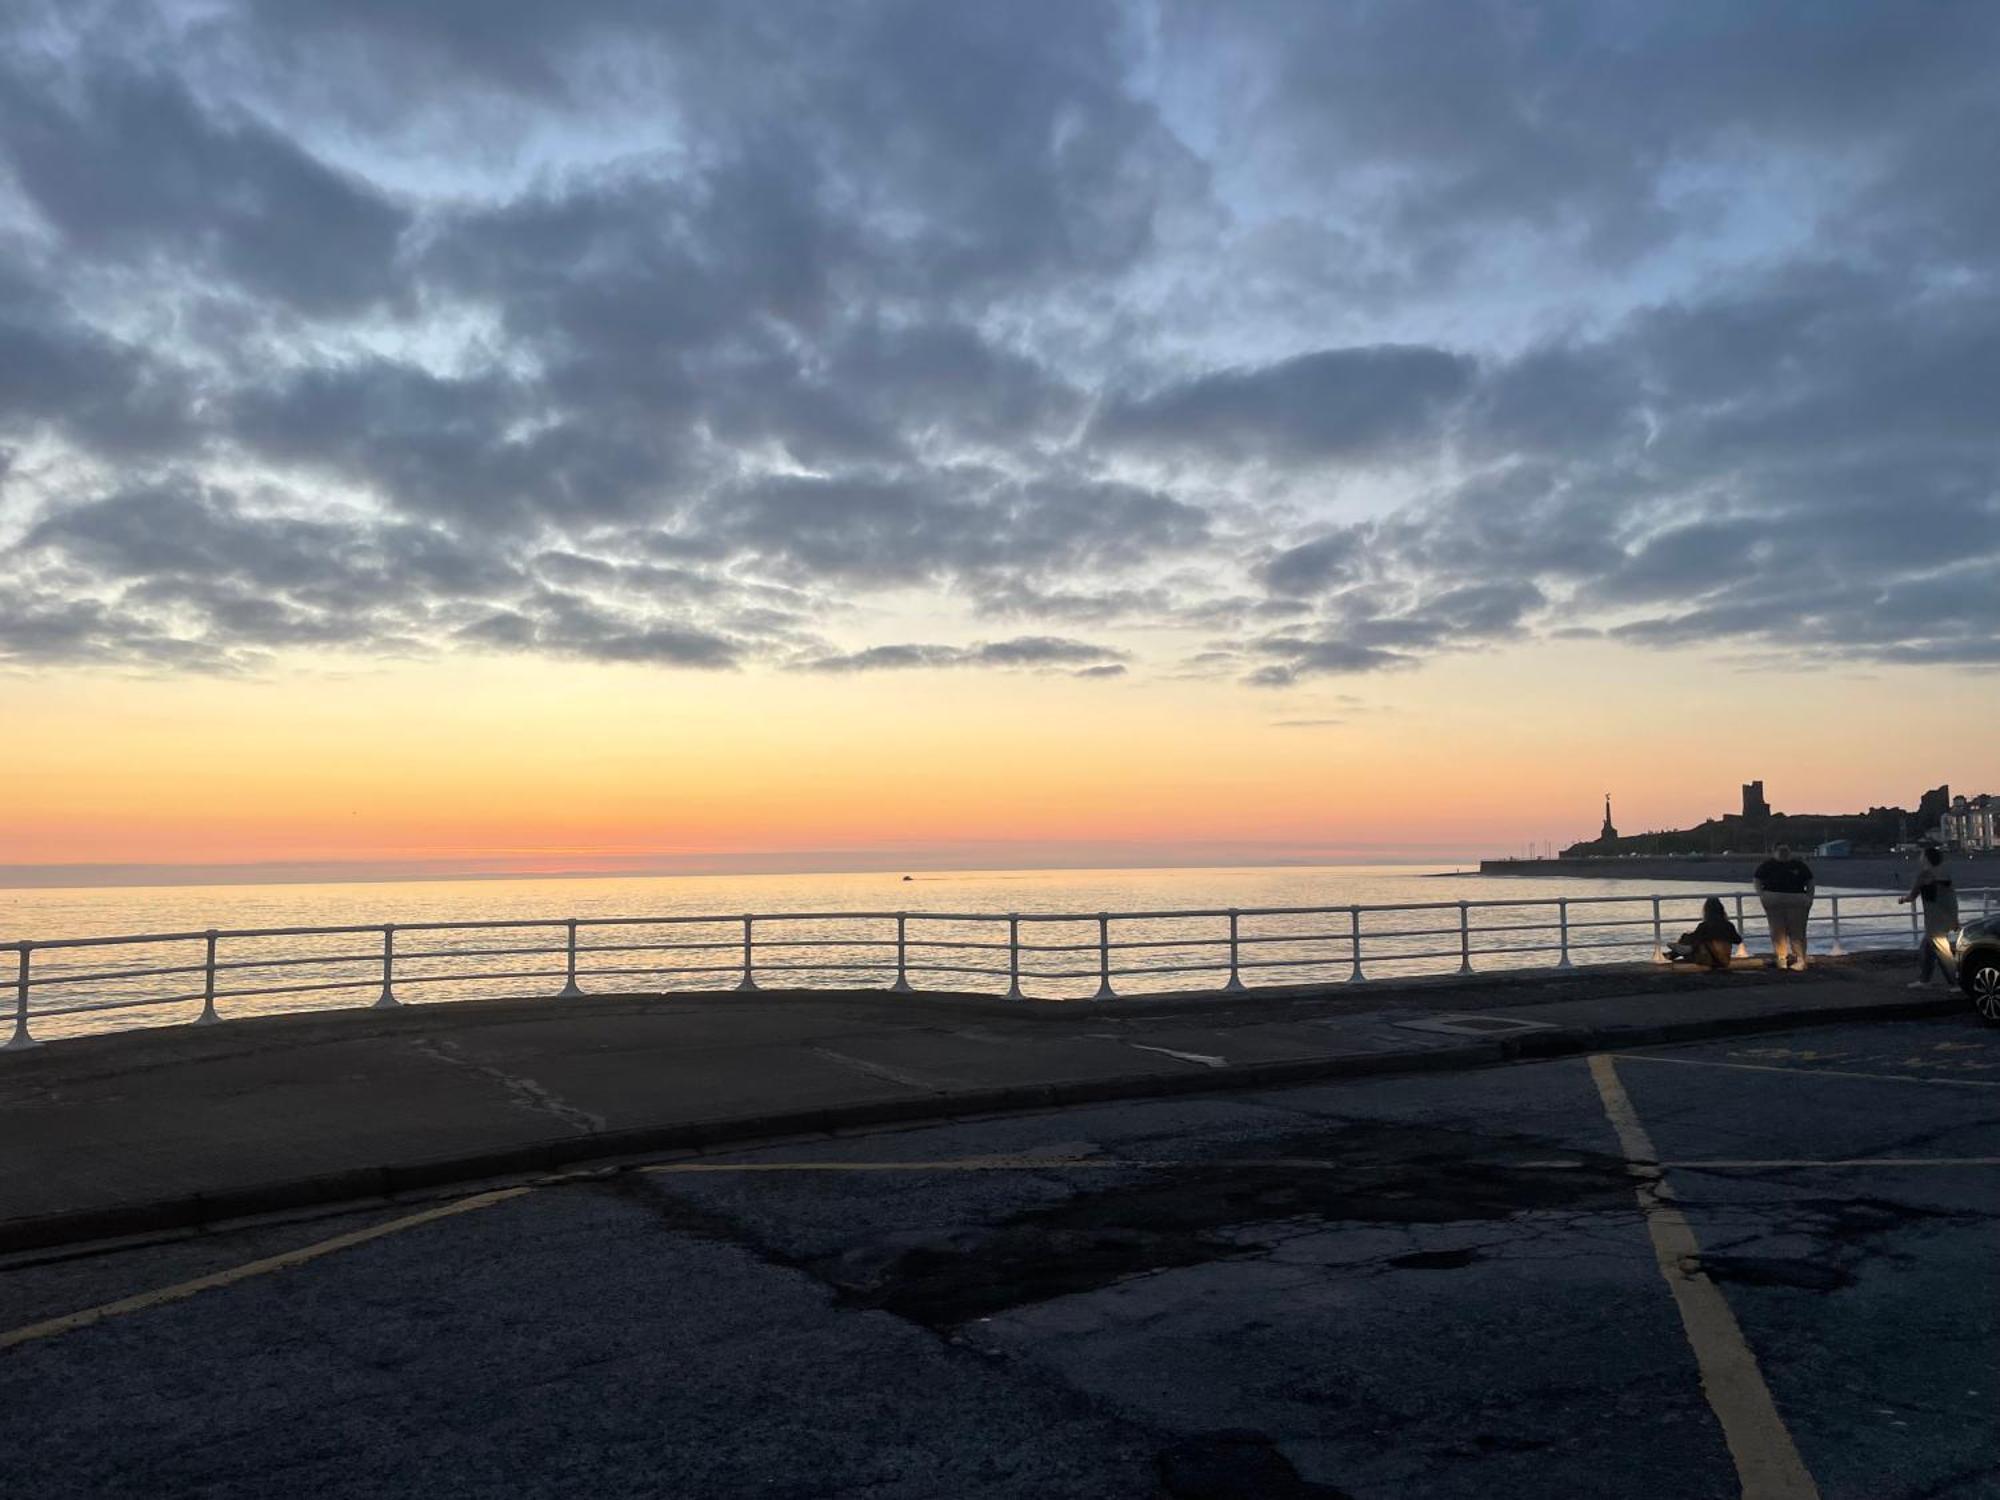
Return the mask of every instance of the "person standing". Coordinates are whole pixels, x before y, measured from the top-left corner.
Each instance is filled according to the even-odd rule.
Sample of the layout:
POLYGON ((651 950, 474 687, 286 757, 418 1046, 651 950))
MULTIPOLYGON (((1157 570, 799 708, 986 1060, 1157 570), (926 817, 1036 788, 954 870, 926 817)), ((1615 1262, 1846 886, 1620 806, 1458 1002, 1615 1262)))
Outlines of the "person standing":
POLYGON ((1926 845, 1918 859, 1917 872, 1910 891, 1897 899, 1902 905, 1921 900, 1924 920, 1924 930, 1919 949, 1920 975, 1907 987, 1915 989, 1927 988, 1934 973, 1941 965, 1948 984, 1952 977, 1951 947, 1953 936, 1960 924, 1958 905, 1951 871, 1944 861, 1943 851, 1937 845, 1926 845))
POLYGON ((1815 877, 1808 863, 1792 854, 1789 845, 1781 842, 1753 873, 1753 882, 1770 926, 1774 966, 1779 968, 1804 970, 1807 966, 1807 924, 1815 890, 1815 877))

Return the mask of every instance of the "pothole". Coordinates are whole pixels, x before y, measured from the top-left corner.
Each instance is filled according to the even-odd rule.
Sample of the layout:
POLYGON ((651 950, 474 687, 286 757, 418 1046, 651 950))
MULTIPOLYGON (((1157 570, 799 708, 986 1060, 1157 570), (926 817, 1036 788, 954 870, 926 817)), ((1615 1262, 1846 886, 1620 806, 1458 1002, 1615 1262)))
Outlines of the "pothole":
POLYGON ((1418 1270, 1438 1270, 1459 1269, 1474 1263, 1483 1257, 1476 1249, 1463 1249, 1411 1253, 1390 1258, 1385 1264, 1395 1269, 1418 1270))
POLYGON ((1161 1451, 1157 1459, 1162 1488, 1174 1500, 1352 1500, 1345 1491, 1303 1480, 1269 1437, 1260 1433, 1236 1429, 1195 1435, 1161 1451))
MULTIPOLYGON (((1145 1273, 1264 1254, 1259 1226, 1314 1224, 1436 1225, 1504 1219, 1525 1212, 1631 1210, 1631 1184, 1622 1160, 1606 1156, 1569 1157, 1562 1171, 1537 1170, 1517 1163, 1549 1153, 1546 1141, 1508 1140, 1438 1128, 1369 1122, 1298 1134, 1260 1145, 1256 1160, 1226 1159, 1149 1164, 1129 1180, 1085 1184, 1063 1202, 1026 1209, 990 1226, 957 1226, 915 1244, 891 1234, 814 1262, 811 1268, 860 1305, 883 1308, 935 1328, 947 1328, 1016 1307, 1096 1289, 1145 1273)), ((1470 1265, 1480 1252, 1456 1249, 1405 1254, 1385 1263, 1396 1270, 1445 1270, 1470 1265)))

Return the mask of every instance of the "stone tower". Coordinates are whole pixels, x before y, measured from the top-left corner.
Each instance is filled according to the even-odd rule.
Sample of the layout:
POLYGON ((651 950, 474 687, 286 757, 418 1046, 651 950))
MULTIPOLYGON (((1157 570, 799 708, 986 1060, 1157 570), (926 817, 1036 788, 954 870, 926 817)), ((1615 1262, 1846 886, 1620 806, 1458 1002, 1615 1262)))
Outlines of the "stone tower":
POLYGON ((1600 835, 1600 842, 1610 843, 1618 838, 1617 831, 1612 821, 1611 800, 1608 792, 1605 796, 1605 806, 1604 819, 1600 835))
POLYGON ((1742 817, 1746 820, 1758 822, 1771 816, 1771 807, 1764 795, 1764 783, 1760 779, 1742 785, 1742 817))

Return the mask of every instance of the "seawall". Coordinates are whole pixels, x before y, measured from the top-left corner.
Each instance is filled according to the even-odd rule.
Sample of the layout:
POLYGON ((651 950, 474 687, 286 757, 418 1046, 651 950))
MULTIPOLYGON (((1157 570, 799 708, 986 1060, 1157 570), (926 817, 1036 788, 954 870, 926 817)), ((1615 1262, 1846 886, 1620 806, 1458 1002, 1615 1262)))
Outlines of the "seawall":
MULTIPOLYGON (((1722 888, 1747 885, 1763 854, 1736 856, 1566 858, 1481 860, 1480 874, 1496 876, 1563 876, 1602 880, 1683 881, 1722 888)), ((1904 891, 1914 876, 1915 856, 1824 857, 1804 854, 1823 886, 1904 891)), ((1961 888, 2000 887, 2000 855, 1958 855, 1951 860, 1955 880, 1961 888)))

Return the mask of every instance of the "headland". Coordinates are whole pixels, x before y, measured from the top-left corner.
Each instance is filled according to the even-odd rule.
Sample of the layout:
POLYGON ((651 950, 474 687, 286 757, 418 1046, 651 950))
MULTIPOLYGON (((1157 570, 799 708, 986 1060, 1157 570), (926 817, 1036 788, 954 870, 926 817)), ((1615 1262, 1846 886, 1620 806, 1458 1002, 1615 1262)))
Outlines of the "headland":
POLYGON ((1614 824, 1611 797, 1606 795, 1602 827, 1596 838, 1571 844, 1555 856, 1481 860, 1481 875, 1687 881, 1719 885, 1744 884, 1768 852, 1783 843, 1813 862, 1822 885, 1859 889, 1905 889, 1910 884, 1922 846, 1930 843, 1948 851, 1958 869, 1960 886, 2000 886, 2000 796, 1954 797, 1945 784, 1922 792, 1914 809, 1880 805, 1856 814, 1778 813, 1767 799, 1762 779, 1742 784, 1740 811, 1709 818, 1695 827, 1621 835, 1614 824))

